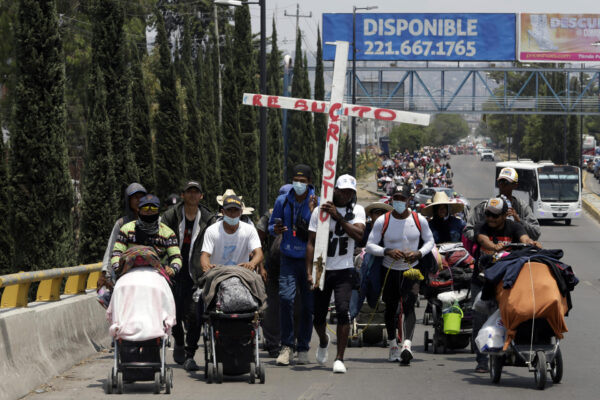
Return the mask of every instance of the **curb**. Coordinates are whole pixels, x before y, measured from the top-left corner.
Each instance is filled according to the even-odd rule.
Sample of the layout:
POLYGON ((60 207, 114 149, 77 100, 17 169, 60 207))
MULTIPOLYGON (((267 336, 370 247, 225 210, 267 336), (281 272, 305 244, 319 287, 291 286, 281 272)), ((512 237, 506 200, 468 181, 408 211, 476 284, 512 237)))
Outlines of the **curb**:
POLYGON ((594 207, 591 203, 584 199, 582 199, 583 205, 584 210, 590 214, 596 221, 600 223, 600 211, 594 207))

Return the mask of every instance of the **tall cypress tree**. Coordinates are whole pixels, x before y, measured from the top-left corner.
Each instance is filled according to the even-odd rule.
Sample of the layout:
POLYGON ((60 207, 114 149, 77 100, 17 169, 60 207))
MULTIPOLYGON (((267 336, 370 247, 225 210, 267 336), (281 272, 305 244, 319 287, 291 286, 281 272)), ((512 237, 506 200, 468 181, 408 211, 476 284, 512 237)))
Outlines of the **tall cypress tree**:
POLYGON ((184 161, 183 156, 184 136, 181 121, 179 106, 177 99, 176 81, 169 44, 162 15, 159 11, 156 15, 157 23, 157 42, 159 53, 159 64, 157 74, 160 84, 160 89, 157 96, 158 104, 158 109, 155 115, 154 121, 156 132, 156 179, 158 184, 157 191, 158 196, 164 201, 170 193, 176 193, 180 191, 184 173, 184 161))
POLYGON ((66 111, 64 93, 65 81, 62 46, 59 31, 55 0, 20 0, 19 5, 16 49, 17 81, 15 95, 15 129, 11 136, 11 155, 10 159, 11 183, 11 231, 15 239, 15 267, 25 270, 33 270, 72 265, 74 259, 72 219, 73 187, 69 173, 66 137, 66 111))
MULTIPOLYGON (((323 165, 326 139, 327 123, 327 114, 321 113, 316 113, 313 115, 315 139, 316 162, 317 170, 316 176, 320 176, 323 165)), ((323 57, 321 36, 320 32, 320 28, 318 28, 317 35, 317 51, 315 75, 314 94, 315 100, 325 100, 324 74, 323 57)))
MULTIPOLYGON (((288 131, 289 129, 288 142, 289 149, 288 156, 288 176, 291 176, 293 166, 299 163, 307 164, 314 168, 314 137, 311 113, 303 111, 288 111, 288 131)), ((310 98, 310 85, 302 53, 301 42, 301 37, 302 33, 298 29, 295 56, 294 74, 292 82, 292 96, 300 98, 310 98)))
MULTIPOLYGON (((256 59, 252 44, 251 19, 248 4, 246 4, 241 7, 236 7, 234 16, 235 20, 233 42, 233 54, 235 62, 234 76, 239 96, 245 93, 257 93, 257 72, 256 59)), ((239 109, 240 129, 242 134, 243 160, 244 169, 240 172, 243 176, 243 186, 240 193, 244 196, 245 203, 251 206, 257 207, 259 199, 259 174, 258 163, 259 159, 258 146, 257 115, 258 109, 254 107, 244 106, 239 109)), ((242 97, 237 97, 234 101, 240 101, 242 97)))
POLYGON ((99 67, 95 66, 96 70, 92 72, 92 81, 90 93, 92 94, 92 110, 90 114, 90 122, 86 140, 85 163, 82 184, 82 198, 79 258, 82 263, 94 262, 102 258, 106 244, 106 239, 110 236, 115 216, 114 208, 107 206, 116 202, 114 189, 115 183, 114 165, 110 140, 110 125, 106 109, 106 92, 103 75, 99 67))
POLYGON ((152 192, 156 191, 155 165, 155 161, 153 141, 150 120, 150 112, 148 99, 144 82, 144 76, 142 68, 142 56, 134 44, 131 53, 131 68, 132 80, 131 84, 132 102, 132 130, 131 147, 135 162, 139 172, 140 181, 148 191, 152 192))
MULTIPOLYGON (((14 254, 13 247, 12 234, 10 230, 9 222, 7 218, 0 218, 0 275, 7 274, 12 272, 12 262, 14 254)), ((2 129, 2 125, 0 122, 0 204, 3 204, 5 209, 5 215, 11 215, 10 206, 9 194, 8 192, 9 188, 8 184, 9 178, 7 160, 7 156, 2 129)))
MULTIPOLYGON (((268 204, 273 205, 279 193, 279 188, 283 183, 283 155, 282 132, 282 114, 280 109, 270 108, 268 112, 268 160, 267 164, 268 168, 268 204)), ((274 17, 272 27, 272 45, 267 67, 267 92, 271 95, 280 95, 282 90, 281 79, 282 74, 281 55, 277 45, 277 33, 274 17)))
POLYGON ((239 95, 235 81, 235 77, 233 51, 233 44, 230 32, 230 27, 227 26, 225 30, 225 45, 222 54, 222 62, 225 67, 223 73, 223 114, 221 166, 221 172, 223 189, 232 188, 237 193, 248 196, 241 191, 245 188, 244 181, 244 170, 246 167, 243 162, 245 159, 243 144, 240 133, 239 103, 239 95))
POLYGON ((118 195, 117 199, 123 200, 124 190, 129 183, 139 180, 139 175, 131 148, 132 127, 131 104, 131 76, 128 64, 128 47, 125 40, 124 23, 125 15, 122 2, 118 0, 96 0, 93 4, 93 21, 92 62, 100 67, 104 77, 107 99, 106 109, 110 124, 112 148, 114 157, 116 182, 118 195))

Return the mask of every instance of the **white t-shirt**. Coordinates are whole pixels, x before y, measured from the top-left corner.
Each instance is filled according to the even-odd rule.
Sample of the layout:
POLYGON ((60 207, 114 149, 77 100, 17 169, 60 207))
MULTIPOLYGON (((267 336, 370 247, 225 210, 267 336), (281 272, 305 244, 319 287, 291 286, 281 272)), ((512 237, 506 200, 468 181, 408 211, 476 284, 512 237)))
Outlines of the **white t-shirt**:
POLYGON ((261 247, 261 243, 256 229, 244 222, 240 222, 238 228, 235 233, 231 234, 226 233, 223 227, 224 221, 219 221, 207 228, 204 237, 202 252, 210 253, 211 264, 220 265, 237 265, 243 263, 248 262, 250 253, 256 249, 261 247))
MULTIPOLYGON (((391 215, 387 229, 384 235, 384 247, 379 246, 381 239, 381 235, 385 219, 385 215, 377 219, 369 236, 366 251, 376 256, 384 256, 384 248, 397 249, 403 251, 420 251, 423 256, 432 250, 434 243, 433 236, 426 219, 422 215, 418 215, 422 231, 422 235, 415 223, 413 216, 410 214, 406 219, 398 219, 391 215), (419 241, 421 235, 423 239, 423 244, 421 248, 418 247, 419 241)), ((403 260, 395 260, 389 256, 385 256, 383 260, 383 266, 395 270, 405 270, 417 265, 418 261, 409 264, 403 260)))
MULTIPOLYGON (((338 270, 350 268, 354 268, 354 256, 355 240, 350 237, 343 228, 343 226, 330 218, 330 229, 328 251, 326 266, 326 270, 338 270)), ((352 224, 366 224, 365 209, 360 205, 355 205, 353 210, 354 218, 348 222, 352 224)), ((312 213, 309 225, 309 231, 316 232, 318 224, 318 216, 321 208, 316 207, 312 213)), ((343 216, 346 214, 346 207, 337 207, 338 212, 343 216)))

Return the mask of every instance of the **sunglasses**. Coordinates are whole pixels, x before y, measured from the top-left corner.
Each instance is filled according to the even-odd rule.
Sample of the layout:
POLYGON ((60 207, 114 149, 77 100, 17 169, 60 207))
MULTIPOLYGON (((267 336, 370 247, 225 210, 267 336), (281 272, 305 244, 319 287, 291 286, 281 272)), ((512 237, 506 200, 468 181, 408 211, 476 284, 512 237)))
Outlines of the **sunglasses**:
POLYGON ((495 219, 499 218, 502 215, 500 214, 495 214, 491 212, 487 211, 485 211, 485 216, 488 217, 495 219))
POLYGON ((141 209, 139 210, 154 212, 158 212, 159 208, 155 206, 144 206, 139 208, 141 209))
POLYGON ((511 183, 510 181, 503 179, 499 180, 498 181, 498 185, 506 185, 511 183))

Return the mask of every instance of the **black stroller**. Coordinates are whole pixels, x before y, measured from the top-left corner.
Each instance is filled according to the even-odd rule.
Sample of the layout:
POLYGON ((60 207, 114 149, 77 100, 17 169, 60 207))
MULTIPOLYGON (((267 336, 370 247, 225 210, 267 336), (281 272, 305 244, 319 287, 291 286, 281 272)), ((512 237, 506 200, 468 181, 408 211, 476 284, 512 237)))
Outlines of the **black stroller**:
MULTIPOLYGON (((260 361, 259 352, 260 318, 260 303, 264 303, 264 299, 256 299, 243 281, 248 275, 232 276, 236 274, 226 272, 239 267, 217 267, 207 273, 208 277, 203 289, 204 311, 204 328, 203 333, 204 345, 205 375, 207 383, 222 383, 224 375, 236 376, 245 374, 249 374, 249 383, 254 384, 258 378, 260 383, 265 384, 265 365, 260 361), (205 297, 205 293, 214 293, 214 298, 205 297), (225 274, 219 277, 221 273, 225 274)), ((257 279, 261 278, 256 274, 257 279)))

